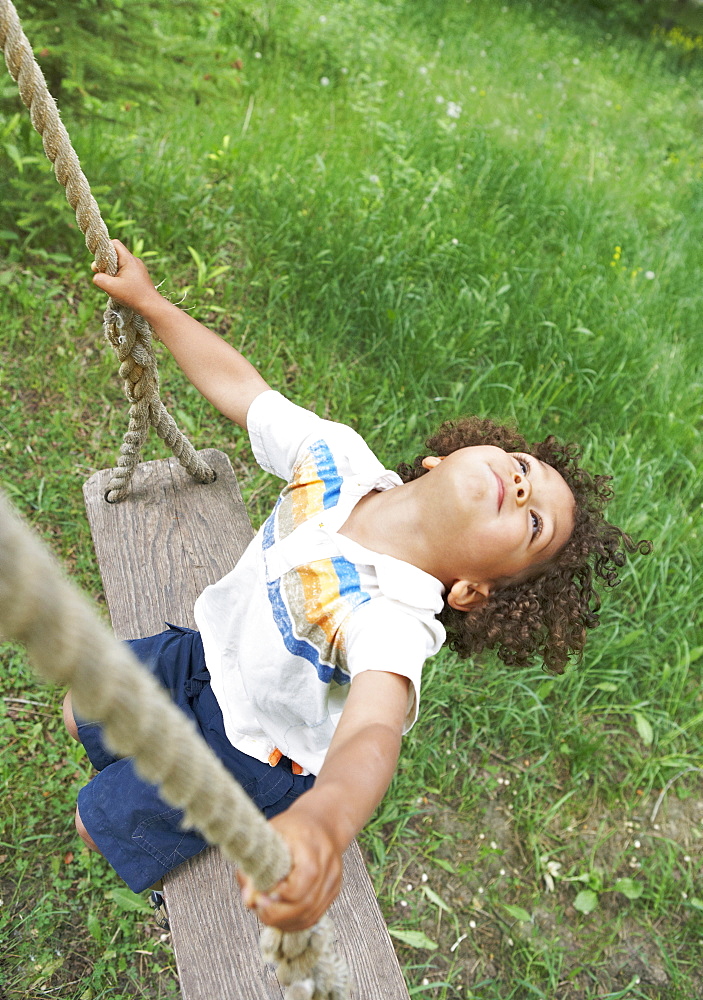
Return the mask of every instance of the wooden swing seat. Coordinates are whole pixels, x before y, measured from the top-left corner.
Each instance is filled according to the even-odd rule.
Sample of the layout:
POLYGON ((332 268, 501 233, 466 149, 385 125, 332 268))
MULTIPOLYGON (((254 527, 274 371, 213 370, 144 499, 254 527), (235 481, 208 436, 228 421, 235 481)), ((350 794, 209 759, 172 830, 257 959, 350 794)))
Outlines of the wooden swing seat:
MULTIPOLYGON (((206 449, 199 454, 218 474, 215 482, 205 486, 194 481, 174 458, 142 463, 136 468, 130 497, 115 505, 104 500, 111 469, 96 473, 84 484, 84 498, 114 633, 123 640, 162 632, 165 621, 194 627, 193 607, 199 592, 231 569, 254 534, 228 457, 218 450, 206 449)), ((233 868, 213 847, 173 871, 163 882, 183 1000, 279 1000, 284 994, 271 968, 264 968, 258 953, 259 924, 253 914, 243 907, 233 868)), ((354 843, 344 856, 344 889, 329 911, 339 934, 338 946, 352 971, 352 1000, 410 1000, 407 988, 358 845, 354 843)))

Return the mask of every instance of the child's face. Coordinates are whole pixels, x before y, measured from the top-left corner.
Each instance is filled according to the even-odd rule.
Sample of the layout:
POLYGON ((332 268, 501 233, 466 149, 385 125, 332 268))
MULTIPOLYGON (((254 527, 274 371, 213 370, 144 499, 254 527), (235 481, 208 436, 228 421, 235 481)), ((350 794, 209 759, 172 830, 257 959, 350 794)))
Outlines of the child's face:
MULTIPOLYGON (((547 562, 557 553, 570 537, 574 524, 574 497, 566 482, 555 469, 533 457, 522 453, 508 453, 494 446, 477 446, 460 449, 444 458, 427 457, 422 464, 433 471, 426 484, 435 477, 434 487, 442 517, 446 518, 447 556, 454 560, 450 577, 468 582, 484 596, 499 583, 517 578, 539 564, 547 562)), ((446 585, 451 589, 451 578, 446 585)))

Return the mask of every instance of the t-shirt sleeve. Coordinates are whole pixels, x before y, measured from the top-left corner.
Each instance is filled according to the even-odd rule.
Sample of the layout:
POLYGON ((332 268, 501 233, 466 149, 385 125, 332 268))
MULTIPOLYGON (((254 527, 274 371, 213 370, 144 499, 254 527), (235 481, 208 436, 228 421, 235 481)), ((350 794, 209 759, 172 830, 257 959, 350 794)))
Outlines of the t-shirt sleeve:
POLYGON ((352 684, 355 676, 367 670, 385 671, 407 677, 410 681, 408 692, 408 703, 403 733, 407 733, 417 719, 420 698, 422 671, 426 659, 438 650, 437 629, 399 608, 391 601, 375 600, 360 608, 354 615, 345 633, 347 656, 347 666, 352 684))
POLYGON ((288 481, 301 448, 307 439, 319 431, 323 421, 314 413, 293 403, 275 390, 266 390, 253 399, 247 414, 247 428, 256 462, 266 471, 288 481))
POLYGON ((275 390, 266 390, 254 398, 247 415, 247 427, 254 455, 258 463, 265 471, 273 473, 288 482, 292 479, 295 466, 307 447, 317 440, 325 440, 333 448, 338 472, 344 476, 352 470, 364 470, 375 474, 383 471, 383 467, 357 432, 347 425, 321 418, 314 413, 293 403, 275 390))

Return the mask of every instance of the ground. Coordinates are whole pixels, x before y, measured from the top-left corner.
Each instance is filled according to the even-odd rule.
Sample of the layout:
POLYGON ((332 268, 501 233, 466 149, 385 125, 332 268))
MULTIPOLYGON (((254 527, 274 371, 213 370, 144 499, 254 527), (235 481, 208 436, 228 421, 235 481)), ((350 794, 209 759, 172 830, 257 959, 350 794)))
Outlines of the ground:
POLYGON ((545 996, 553 1000, 585 1000, 607 996, 637 996, 660 1000, 692 1000, 703 995, 703 977, 696 961, 703 929, 699 900, 677 887, 686 885, 686 873, 700 865, 703 852, 703 802, 696 796, 679 799, 672 788, 658 804, 659 795, 639 799, 637 811, 592 808, 585 822, 565 827, 558 811, 547 829, 525 835, 514 824, 510 789, 501 791, 477 821, 462 814, 460 803, 444 804, 429 796, 418 802, 418 811, 411 824, 419 839, 408 839, 396 865, 394 903, 388 924, 420 931, 439 946, 433 950, 399 946, 404 959, 419 970, 411 980, 431 991, 433 984, 450 983, 446 990, 421 994, 468 998, 545 996), (650 867, 649 848, 655 839, 668 846, 672 864, 669 872, 650 867), (418 858, 417 846, 427 834, 439 845, 430 858, 418 858), (649 919, 650 908, 661 915, 661 895, 679 896, 666 910, 666 918, 649 919), (588 914, 573 906, 580 891, 591 889, 584 905, 596 907, 588 914), (690 967, 690 980, 681 981, 681 967, 690 967), (426 966, 418 965, 418 956, 427 957, 426 966), (524 992, 512 992, 522 980, 524 992))

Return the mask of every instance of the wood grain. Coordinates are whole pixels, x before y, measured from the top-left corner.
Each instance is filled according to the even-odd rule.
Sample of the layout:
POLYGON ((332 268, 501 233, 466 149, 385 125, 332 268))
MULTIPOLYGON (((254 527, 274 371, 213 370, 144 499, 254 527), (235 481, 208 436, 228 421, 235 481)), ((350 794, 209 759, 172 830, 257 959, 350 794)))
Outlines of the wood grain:
MULTIPOLYGON (((112 470, 97 472, 84 486, 85 502, 113 628, 118 638, 133 638, 163 631, 165 621, 193 627, 193 604, 203 588, 229 572, 254 534, 228 457, 218 450, 208 449, 199 453, 218 474, 214 484, 197 484, 173 458, 139 464, 135 472, 131 495, 120 504, 109 504, 103 499, 112 470)), ((242 906, 233 869, 216 849, 209 849, 179 867, 165 879, 165 891, 183 1000, 281 1000, 283 993, 271 969, 263 967, 258 950, 259 927, 254 916, 242 906)), ((357 843, 344 854, 344 889, 330 911, 339 935, 339 947, 353 972, 353 1000, 408 1000, 408 992, 357 843)))

